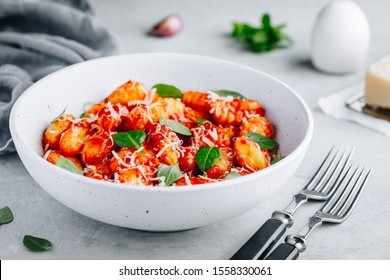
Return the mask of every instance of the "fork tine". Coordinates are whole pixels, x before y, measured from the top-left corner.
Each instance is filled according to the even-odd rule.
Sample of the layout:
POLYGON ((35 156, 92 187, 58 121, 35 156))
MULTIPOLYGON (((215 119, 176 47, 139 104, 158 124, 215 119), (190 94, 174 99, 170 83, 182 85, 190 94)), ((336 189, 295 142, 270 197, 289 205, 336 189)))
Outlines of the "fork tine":
MULTIPOLYGON (((324 165, 334 150, 336 148, 333 146, 323 161, 320 165, 320 166, 317 170, 304 189, 311 190, 314 184, 314 182, 317 178, 318 179, 320 172, 324 167, 324 165)), ((328 167, 329 169, 329 164, 328 167)), ((340 148, 339 149, 340 151, 340 148)), ((334 161, 334 158, 333 159, 334 161)))
POLYGON ((333 154, 334 146, 324 160, 313 177, 309 182, 305 188, 306 190, 320 192, 324 193, 328 192, 330 196, 333 188, 329 188, 338 180, 341 173, 342 173, 350 159, 354 151, 354 148, 347 147, 344 149, 340 148, 333 154))
POLYGON ((335 208, 344 200, 347 194, 347 190, 351 185, 351 181, 356 173, 356 172, 358 168, 357 166, 353 171, 354 166, 352 164, 348 169, 346 173, 344 175, 342 179, 336 187, 337 190, 328 201, 321 209, 320 212, 333 213, 334 213, 335 208))
POLYGON ((342 177, 342 175, 348 164, 354 152, 354 148, 346 147, 346 148, 337 164, 327 180, 326 179, 326 183, 322 185, 318 185, 318 187, 314 190, 317 190, 322 193, 326 194, 330 197, 336 189, 336 187, 339 183, 342 177))
MULTIPOLYGON (((334 214, 338 216, 341 216, 341 212, 342 214, 345 208, 346 209, 350 203, 354 198, 354 196, 357 192, 357 191, 360 187, 359 181, 361 178, 364 171, 364 167, 363 169, 359 171, 359 166, 356 170, 356 174, 357 178, 352 182, 352 177, 351 180, 350 186, 349 188, 349 192, 346 196, 343 202, 338 207, 334 207, 334 209, 332 212, 332 214, 334 214)), ((353 180, 354 178, 356 176, 353 176, 353 180)))
POLYGON ((345 220, 349 215, 353 209, 363 189, 366 184, 368 177, 370 176, 371 170, 367 170, 364 168, 350 166, 348 170, 339 184, 338 190, 332 197, 324 206, 320 211, 328 214, 339 217, 335 222, 339 223, 345 220))
POLYGON ((336 211, 337 212, 345 206, 349 199, 353 194, 354 189, 357 185, 357 182, 361 176, 361 172, 359 173, 358 174, 359 169, 358 165, 354 170, 352 174, 347 181, 344 188, 340 190, 341 194, 337 196, 339 197, 338 198, 332 206, 327 212, 333 215, 336 215, 336 211))
MULTIPOLYGON (((348 218, 355 206, 362 192, 363 188, 364 188, 369 177, 371 173, 371 170, 368 170, 368 171, 364 177, 362 177, 363 179, 356 189, 354 196, 350 196, 347 203, 345 203, 344 207, 338 211, 337 215, 341 216, 343 221, 348 218)), ((363 169, 361 174, 362 174, 367 170, 363 169)), ((358 181, 356 181, 356 184, 358 184, 358 181)), ((360 178, 362 176, 359 176, 359 180, 360 178)))

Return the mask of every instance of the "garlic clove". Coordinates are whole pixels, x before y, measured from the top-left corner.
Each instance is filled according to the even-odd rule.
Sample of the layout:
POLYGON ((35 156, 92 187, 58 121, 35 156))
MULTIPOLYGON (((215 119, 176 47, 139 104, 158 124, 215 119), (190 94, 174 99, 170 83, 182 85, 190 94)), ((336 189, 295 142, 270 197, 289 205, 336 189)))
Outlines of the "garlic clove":
POLYGON ((163 37, 172 36, 181 31, 183 26, 183 22, 181 18, 177 15, 170 15, 162 20, 153 27, 151 31, 151 34, 157 36, 163 37))

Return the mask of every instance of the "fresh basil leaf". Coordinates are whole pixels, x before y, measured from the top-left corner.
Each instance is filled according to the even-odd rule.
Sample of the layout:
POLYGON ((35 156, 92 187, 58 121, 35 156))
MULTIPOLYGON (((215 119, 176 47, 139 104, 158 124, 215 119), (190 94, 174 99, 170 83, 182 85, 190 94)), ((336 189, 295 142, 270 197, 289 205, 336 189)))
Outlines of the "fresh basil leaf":
POLYGON ((179 122, 165 118, 166 117, 161 117, 160 122, 160 123, 164 124, 168 126, 175 132, 183 135, 190 136, 192 135, 192 132, 185 126, 179 122))
POLYGON ((58 166, 64 169, 77 174, 79 175, 83 175, 83 171, 76 166, 72 161, 63 156, 60 156, 57 161, 56 164, 58 166))
POLYGON ((235 98, 237 98, 241 100, 245 100, 246 98, 244 96, 237 92, 228 90, 214 90, 213 92, 222 97, 231 96, 235 98))
POLYGON ((209 120, 203 119, 196 119, 195 122, 196 123, 199 125, 202 125, 206 122, 211 122, 209 120))
POLYGON ((256 27, 247 24, 233 23, 233 29, 232 36, 236 38, 245 44, 251 51, 256 52, 266 52, 271 51, 278 48, 282 48, 290 46, 293 42, 287 35, 282 32, 282 30, 286 25, 280 25, 272 26, 270 16, 267 14, 263 14, 261 21, 262 26, 256 27))
POLYGON ((160 164, 157 170, 157 177, 163 177, 164 179, 164 184, 167 186, 169 186, 181 178, 185 176, 183 174, 180 170, 177 164, 175 165, 169 166, 164 164, 160 164))
POLYGON ((246 134, 246 138, 247 137, 258 144, 262 149, 271 150, 277 145, 277 142, 262 135, 257 133, 251 132, 250 132, 246 134))
POLYGON ((219 149, 215 147, 205 147, 200 149, 199 149, 196 154, 196 161, 200 170, 203 172, 205 172, 211 168, 214 164, 218 162, 218 161, 221 157, 221 153, 219 149))
POLYGON ((153 88, 155 88, 158 95, 161 97, 177 98, 181 99, 182 95, 182 93, 179 89, 174 86, 165 84, 157 84, 152 87, 153 88))
POLYGON ((66 106, 63 111, 54 119, 50 122, 53 123, 62 117, 66 110, 66 106))
POLYGON ((115 134, 114 133, 113 139, 115 143, 116 144, 121 147, 127 147, 140 148, 145 140, 146 138, 146 134, 144 131, 138 130, 129 130, 131 131, 122 132, 115 134))
POLYGON ((80 118, 89 118, 90 116, 85 113, 87 112, 82 113, 79 117, 80 118))
POLYGON ((264 14, 262 18, 262 22, 264 29, 268 29, 272 28, 270 20, 270 16, 268 14, 264 14))
POLYGON ((13 222, 13 215, 11 209, 7 206, 5 207, 0 209, 0 225, 2 224, 6 224, 11 222, 12 220, 13 222))
POLYGON ((278 151, 275 156, 273 160, 272 159, 271 164, 274 164, 279 161, 283 159, 283 157, 280 152, 281 151, 278 151))
POLYGON ((30 250, 36 252, 40 252, 50 250, 52 247, 52 243, 48 240, 42 238, 36 237, 29 235, 25 235, 23 239, 23 243, 25 247, 26 247, 30 250))
POLYGON ((230 173, 226 175, 225 180, 227 180, 240 177, 242 176, 236 171, 234 171, 230 172, 230 173))

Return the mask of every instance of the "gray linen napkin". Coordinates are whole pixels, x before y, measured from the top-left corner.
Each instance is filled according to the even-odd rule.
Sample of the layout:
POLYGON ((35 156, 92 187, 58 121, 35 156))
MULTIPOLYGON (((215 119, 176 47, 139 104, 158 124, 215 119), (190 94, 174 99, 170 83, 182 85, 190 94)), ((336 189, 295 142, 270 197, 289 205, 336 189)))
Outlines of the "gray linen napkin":
POLYGON ((50 73, 68 65, 99 57, 118 53, 119 49, 118 41, 93 17, 89 4, 84 0, 38 0, 32 1, 0 0, 0 155, 15 151, 9 131, 9 114, 13 104, 23 91, 36 81, 50 73))

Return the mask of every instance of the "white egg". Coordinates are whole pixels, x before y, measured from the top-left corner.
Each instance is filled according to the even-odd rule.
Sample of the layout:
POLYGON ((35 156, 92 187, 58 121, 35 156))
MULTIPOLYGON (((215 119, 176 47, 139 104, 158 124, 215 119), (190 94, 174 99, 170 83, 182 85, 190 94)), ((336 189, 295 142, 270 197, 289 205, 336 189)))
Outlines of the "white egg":
POLYGON ((338 74, 351 72, 357 69, 363 65, 367 56, 370 42, 370 30, 368 21, 361 8, 351 1, 347 0, 340 0, 332 2, 328 5, 319 13, 312 32, 311 53, 313 65, 321 71, 338 74))

